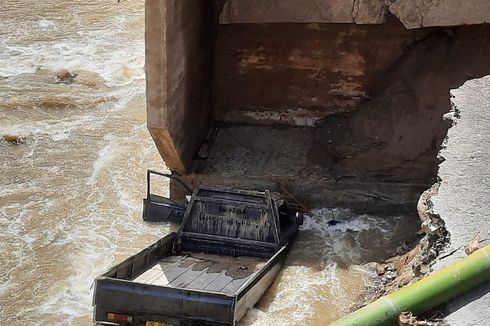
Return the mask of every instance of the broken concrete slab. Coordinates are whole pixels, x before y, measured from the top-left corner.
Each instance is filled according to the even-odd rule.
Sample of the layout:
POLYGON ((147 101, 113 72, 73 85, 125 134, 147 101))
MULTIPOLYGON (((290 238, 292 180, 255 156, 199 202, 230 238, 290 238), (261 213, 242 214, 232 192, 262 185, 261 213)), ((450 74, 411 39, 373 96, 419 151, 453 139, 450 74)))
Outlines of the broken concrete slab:
POLYGON ((379 24, 385 22, 385 17, 387 9, 384 1, 374 0, 337 1, 327 0, 295 0, 291 1, 273 0, 228 0, 224 5, 220 17, 220 23, 224 24, 235 23, 262 23, 299 22, 338 23, 379 24))
MULTIPOLYGON (((451 92, 454 111, 447 117, 453 120, 455 124, 449 131, 445 148, 439 153, 445 160, 440 166, 439 175, 441 179, 438 194, 431 198, 434 213, 439 215, 445 222, 446 228, 450 235, 450 246, 432 268, 437 271, 466 256, 465 248, 479 231, 482 240, 487 239, 482 245, 488 244, 490 237, 490 126, 490 75, 482 78, 468 81, 461 87, 451 92)), ((448 315, 447 322, 451 325, 487 325, 490 318, 490 284, 484 284, 468 293, 450 302, 447 306, 448 315)))
POLYGON ((452 0, 395 0, 389 7, 389 11, 399 19, 403 23, 406 28, 415 28, 435 26, 450 26, 474 24, 480 24, 490 22, 490 2, 487 0, 466 0, 468 1, 452 0))
POLYGON ((237 23, 277 23, 292 22, 315 23, 345 23, 368 24, 380 24, 385 22, 389 14, 396 16, 406 28, 416 28, 434 26, 451 26, 473 24, 479 24, 490 22, 490 3, 486 0, 471 0, 462 2, 458 0, 355 0, 348 1, 342 0, 294 0, 290 1, 274 0, 226 0, 223 5, 220 17, 220 23, 224 24, 237 23))

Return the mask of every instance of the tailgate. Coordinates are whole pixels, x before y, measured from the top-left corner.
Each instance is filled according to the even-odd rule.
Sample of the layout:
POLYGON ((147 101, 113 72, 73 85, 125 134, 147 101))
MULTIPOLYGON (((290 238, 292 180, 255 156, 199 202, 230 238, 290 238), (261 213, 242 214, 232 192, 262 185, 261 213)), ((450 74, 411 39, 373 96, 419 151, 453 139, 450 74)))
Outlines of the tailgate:
POLYGON ((175 322, 175 320, 196 320, 229 325, 233 323, 233 317, 235 305, 235 297, 222 294, 197 291, 143 284, 122 280, 103 277, 96 279, 94 300, 95 310, 95 321, 105 321, 107 312, 111 312, 127 314, 138 320, 147 316, 159 316, 159 321, 175 322))

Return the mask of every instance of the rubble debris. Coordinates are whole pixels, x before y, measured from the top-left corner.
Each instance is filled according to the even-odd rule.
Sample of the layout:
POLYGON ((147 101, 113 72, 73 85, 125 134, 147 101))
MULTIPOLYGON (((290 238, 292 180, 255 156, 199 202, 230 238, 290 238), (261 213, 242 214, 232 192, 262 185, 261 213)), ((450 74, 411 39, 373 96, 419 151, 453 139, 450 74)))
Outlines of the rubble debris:
POLYGON ((478 232, 470 242, 468 246, 465 249, 465 253, 468 255, 472 254, 474 252, 480 248, 480 244, 479 246, 480 240, 480 232, 478 232))
POLYGON ((373 295, 372 300, 376 299, 383 295, 390 293, 419 279, 429 272, 430 266, 437 257, 440 252, 445 248, 449 240, 449 235, 445 227, 444 221, 438 215, 433 212, 432 207, 431 197, 438 194, 439 183, 436 183, 429 189, 422 194, 418 203, 417 208, 421 222, 422 229, 420 234, 426 234, 413 249, 402 255, 391 258, 377 266, 376 271, 381 279, 381 290, 377 290, 373 295))
POLYGON ((334 226, 343 222, 339 221, 338 221, 334 219, 332 219, 328 221, 327 224, 329 226, 334 226))
POLYGON ((24 138, 19 136, 11 135, 3 135, 2 137, 4 141, 5 141, 10 144, 14 145, 18 145, 25 144, 26 142, 24 138))
POLYGON ((56 75, 56 83, 70 84, 74 82, 74 80, 78 75, 77 73, 73 74, 67 69, 61 69, 56 75))
POLYGON ((448 325, 441 320, 437 319, 436 319, 432 321, 426 320, 420 320, 415 316, 414 316, 412 312, 403 312, 399 315, 398 324, 400 326, 441 326, 448 325))

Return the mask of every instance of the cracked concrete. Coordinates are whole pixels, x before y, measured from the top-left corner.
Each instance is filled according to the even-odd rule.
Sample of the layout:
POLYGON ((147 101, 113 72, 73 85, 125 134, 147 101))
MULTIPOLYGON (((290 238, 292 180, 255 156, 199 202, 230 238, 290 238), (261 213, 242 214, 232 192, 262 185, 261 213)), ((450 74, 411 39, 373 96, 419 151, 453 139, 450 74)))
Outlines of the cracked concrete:
POLYGON ((406 28, 415 28, 435 26, 450 26, 468 24, 477 24, 490 22, 490 2, 487 0, 469 0, 462 2, 458 0, 395 0, 389 7, 389 12, 396 16, 402 22, 406 28))
POLYGON ((490 22, 490 2, 486 0, 467 0, 463 2, 459 0, 353 0, 349 1, 341 0, 292 0, 288 1, 276 0, 225 0, 220 17, 220 22, 226 24, 230 23, 299 22, 339 23, 374 24, 384 23, 390 14, 396 16, 406 28, 415 28, 435 26, 451 26, 471 24, 478 24, 490 22))
MULTIPOLYGON (((445 147, 439 154, 446 160, 440 165, 439 176, 441 180, 438 194, 431 198, 434 213, 439 215, 445 222, 447 231, 451 234, 449 247, 440 257, 446 257, 436 262, 433 266, 435 272, 466 256, 464 249, 479 231, 482 239, 490 239, 490 92, 490 76, 468 81, 460 88, 451 92, 454 111, 446 116, 456 124, 449 130, 445 147), (446 254, 454 252, 451 256, 446 254)), ((485 284, 454 300, 447 304, 448 315, 446 319, 450 325, 490 325, 490 284, 485 284)), ((483 241, 482 246, 486 245, 490 241, 483 241)))

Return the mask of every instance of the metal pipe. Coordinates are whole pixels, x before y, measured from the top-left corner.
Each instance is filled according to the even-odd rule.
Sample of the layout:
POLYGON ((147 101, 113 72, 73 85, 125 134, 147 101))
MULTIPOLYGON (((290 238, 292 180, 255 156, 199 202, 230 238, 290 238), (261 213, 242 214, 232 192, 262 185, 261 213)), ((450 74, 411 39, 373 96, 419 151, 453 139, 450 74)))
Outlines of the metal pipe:
POLYGON ((490 245, 487 246, 439 271, 428 276, 412 284, 383 297, 347 316, 333 323, 334 326, 371 325, 396 325, 400 312, 412 312, 417 316, 449 301, 476 286, 486 281, 490 281, 490 245))

